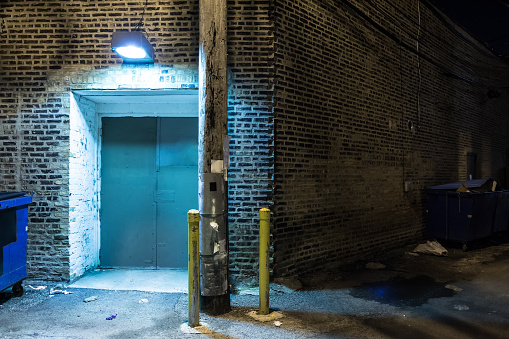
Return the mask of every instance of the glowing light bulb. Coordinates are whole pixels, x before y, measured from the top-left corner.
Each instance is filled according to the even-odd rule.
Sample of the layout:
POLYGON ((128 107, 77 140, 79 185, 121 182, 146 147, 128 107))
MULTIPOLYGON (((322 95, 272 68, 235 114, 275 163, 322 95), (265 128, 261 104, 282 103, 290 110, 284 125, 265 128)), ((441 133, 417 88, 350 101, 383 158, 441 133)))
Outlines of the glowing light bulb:
POLYGON ((132 46, 128 46, 124 47, 120 47, 116 48, 117 53, 118 53, 127 58, 138 59, 146 58, 147 54, 144 49, 138 47, 132 46))
POLYGON ((112 34, 111 48, 128 63, 154 63, 154 52, 153 48, 148 40, 141 31, 133 31, 129 32, 125 31, 117 31, 112 34))

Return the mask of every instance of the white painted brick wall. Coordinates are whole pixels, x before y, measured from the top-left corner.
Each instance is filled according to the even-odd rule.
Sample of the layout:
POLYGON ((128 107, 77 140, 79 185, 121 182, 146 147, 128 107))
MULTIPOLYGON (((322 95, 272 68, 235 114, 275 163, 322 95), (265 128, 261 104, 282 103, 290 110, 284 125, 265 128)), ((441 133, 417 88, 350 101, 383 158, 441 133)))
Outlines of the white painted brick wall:
POLYGON ((82 275, 88 270, 98 265, 99 261, 99 232, 98 179, 99 175, 98 170, 98 120, 95 108, 95 103, 77 95, 71 95, 70 126, 69 190, 70 194, 69 203, 70 277, 71 281, 82 275))

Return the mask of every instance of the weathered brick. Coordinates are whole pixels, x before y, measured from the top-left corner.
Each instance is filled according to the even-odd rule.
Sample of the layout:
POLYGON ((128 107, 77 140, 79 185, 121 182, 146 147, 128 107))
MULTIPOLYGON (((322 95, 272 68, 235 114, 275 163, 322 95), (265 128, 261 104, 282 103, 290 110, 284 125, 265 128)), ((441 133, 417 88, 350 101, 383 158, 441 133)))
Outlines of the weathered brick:
MULTIPOLYGON (((34 277, 43 277, 56 280, 73 279, 98 263, 88 252, 85 239, 92 237, 91 231, 81 226, 95 222, 88 206, 81 205, 80 201, 95 194, 86 190, 80 195, 68 197, 73 185, 85 184, 92 187, 90 172, 77 170, 76 166, 86 166, 73 155, 81 152, 74 142, 76 136, 69 123, 80 121, 69 115, 72 98, 70 94, 71 89, 136 88, 196 88, 198 80, 198 0, 168 1, 149 1, 145 11, 143 29, 156 51, 156 66, 119 66, 123 62, 110 49, 111 33, 118 29, 132 29, 138 24, 140 17, 132 14, 143 12, 144 1, 125 2, 120 0, 63 2, 57 1, 26 2, 18 0, 1 1, 0 13, 4 18, 3 30, 0 35, 0 71, 2 94, 0 98, 0 117, 3 133, 0 137, 0 188, 7 190, 25 190, 35 191, 36 201, 30 208, 28 246, 29 274, 34 277), (82 173, 81 177, 70 177, 69 173, 82 173), (31 15, 32 20, 26 20, 26 15, 31 15), (83 218, 79 223, 77 217, 83 218)), ((230 232, 235 235, 238 229, 257 226, 257 208, 266 206, 262 198, 268 194, 270 180, 264 171, 270 170, 268 143, 253 134, 259 130, 268 131, 272 92, 268 79, 272 76, 272 36, 270 16, 271 1, 261 1, 248 6, 229 9, 228 16, 230 23, 241 26, 239 39, 250 43, 249 48, 229 43, 229 67, 233 68, 230 98, 236 103, 229 102, 232 159, 236 157, 235 151, 251 150, 242 157, 249 167, 260 166, 258 171, 246 171, 233 161, 232 172, 239 171, 230 182, 230 200, 233 207, 237 196, 245 198, 254 205, 240 217, 234 207, 230 216, 230 232), (247 193, 258 180, 266 182, 251 199, 247 193), (242 124, 252 121, 250 125, 243 126, 235 122, 235 117, 246 117, 242 124), (238 137, 247 127, 251 132, 251 138, 238 137), (261 21, 253 23, 254 17, 259 17, 261 21), (244 185, 241 191, 236 185, 244 185)), ((250 251, 237 253, 232 256, 232 275, 247 271, 256 274, 252 263, 257 256, 253 243, 250 251)), ((247 242, 241 234, 238 241, 247 242)))
MULTIPOLYGON (((387 250, 419 239, 423 233, 426 186, 466 179, 466 153, 472 151, 481 156, 479 167, 482 176, 503 179, 497 174, 507 163, 508 134, 507 100, 487 100, 486 86, 495 71, 500 79, 507 79, 509 68, 477 43, 469 43, 450 30, 421 4, 421 22, 420 51, 451 72, 473 80, 472 84, 445 76, 443 70, 400 45, 399 41, 416 49, 418 13, 415 2, 377 2, 348 1, 396 38, 396 42, 342 2, 297 0, 275 2, 275 114, 274 267, 276 275, 304 274, 320 269, 374 256, 387 250), (416 125, 414 132, 407 130, 408 119, 416 125), (404 181, 411 181, 411 190, 404 192, 404 181)), ((501 87, 508 81, 494 81, 501 87)))
MULTIPOLYGON (((508 128, 506 81, 490 78, 507 79, 508 68, 477 43, 469 43, 451 31, 425 7, 421 6, 420 52, 434 60, 435 64, 418 57, 403 46, 415 47, 417 11, 415 2, 349 2, 398 40, 376 29, 344 3, 329 0, 317 1, 228 0, 228 133, 233 137, 230 144, 229 199, 230 273, 240 278, 257 274, 258 208, 269 207, 273 210, 274 272, 275 276, 301 274, 370 256, 422 237, 425 199, 424 188, 434 184, 466 179, 466 152, 478 153, 480 175, 497 178, 499 170, 507 165, 508 128), (486 85, 501 87, 502 98, 487 100, 486 85), (468 83, 446 75, 444 70, 473 80, 468 83), (404 181, 412 182, 410 192, 403 192, 404 181), (416 125, 414 132, 408 131, 408 119, 416 125)), ((97 263, 86 249, 92 231, 73 221, 76 216, 85 216, 89 222, 96 222, 77 197, 69 197, 70 186, 93 180, 85 174, 81 177, 70 177, 70 167, 85 165, 73 156, 81 151, 72 144, 77 138, 70 126, 77 121, 71 116, 72 89, 197 88, 198 79, 198 0, 149 1, 142 27, 157 52, 155 66, 127 66, 110 50, 110 35, 117 29, 134 29, 145 1, 40 1, 4 0, 0 8, 4 22, 0 38, 0 190, 34 190, 37 198, 29 213, 28 262, 31 276, 62 280, 72 279, 97 263)))

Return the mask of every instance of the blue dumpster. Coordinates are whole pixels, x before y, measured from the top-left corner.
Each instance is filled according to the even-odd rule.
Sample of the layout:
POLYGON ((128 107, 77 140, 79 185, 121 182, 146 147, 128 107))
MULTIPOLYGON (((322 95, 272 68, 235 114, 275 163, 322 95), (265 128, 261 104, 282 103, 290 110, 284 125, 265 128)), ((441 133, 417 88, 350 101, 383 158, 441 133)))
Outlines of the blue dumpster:
POLYGON ((497 196, 496 192, 476 193, 464 193, 450 192, 428 191, 428 200, 427 235, 443 240, 449 240, 466 244, 470 242, 488 237, 492 235, 492 230, 496 208, 497 196))
POLYGON ((426 230, 427 235, 442 240, 448 240, 462 243, 466 246, 470 242, 489 237, 495 232, 507 230, 509 215, 509 193, 504 191, 494 191, 493 180, 489 179, 480 179, 431 187, 427 190, 428 196, 426 230))
POLYGON ((26 192, 0 192, 0 292, 12 286, 12 292, 20 296, 23 292, 21 281, 27 276, 26 262, 27 244, 27 224, 28 206, 32 201, 32 197, 26 195, 26 192))
POLYGON ((493 233, 503 232, 507 232, 509 228, 509 191, 499 191, 501 192, 496 192, 497 196, 497 207, 495 213, 495 218, 493 228, 493 233))

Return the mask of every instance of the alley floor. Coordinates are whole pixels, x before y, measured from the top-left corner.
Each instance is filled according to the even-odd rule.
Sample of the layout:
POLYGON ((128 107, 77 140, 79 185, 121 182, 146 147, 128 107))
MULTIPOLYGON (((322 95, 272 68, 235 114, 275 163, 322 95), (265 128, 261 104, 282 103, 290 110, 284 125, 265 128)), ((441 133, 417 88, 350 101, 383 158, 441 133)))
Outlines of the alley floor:
POLYGON ((443 256, 410 253, 415 245, 382 254, 376 261, 359 263, 333 271, 317 272, 302 279, 282 281, 291 288, 271 283, 270 307, 275 313, 263 322, 249 315, 256 311, 258 303, 256 288, 243 287, 231 295, 232 311, 222 316, 209 316, 201 314, 201 326, 193 330, 187 326, 187 294, 143 291, 80 288, 42 281, 24 281, 25 293, 20 297, 13 297, 9 292, 0 295, 0 338, 262 338, 509 338, 509 244, 505 240, 484 242, 466 251, 457 246, 446 246, 449 255, 443 256), (117 314, 112 320, 106 320, 113 314, 117 314))

